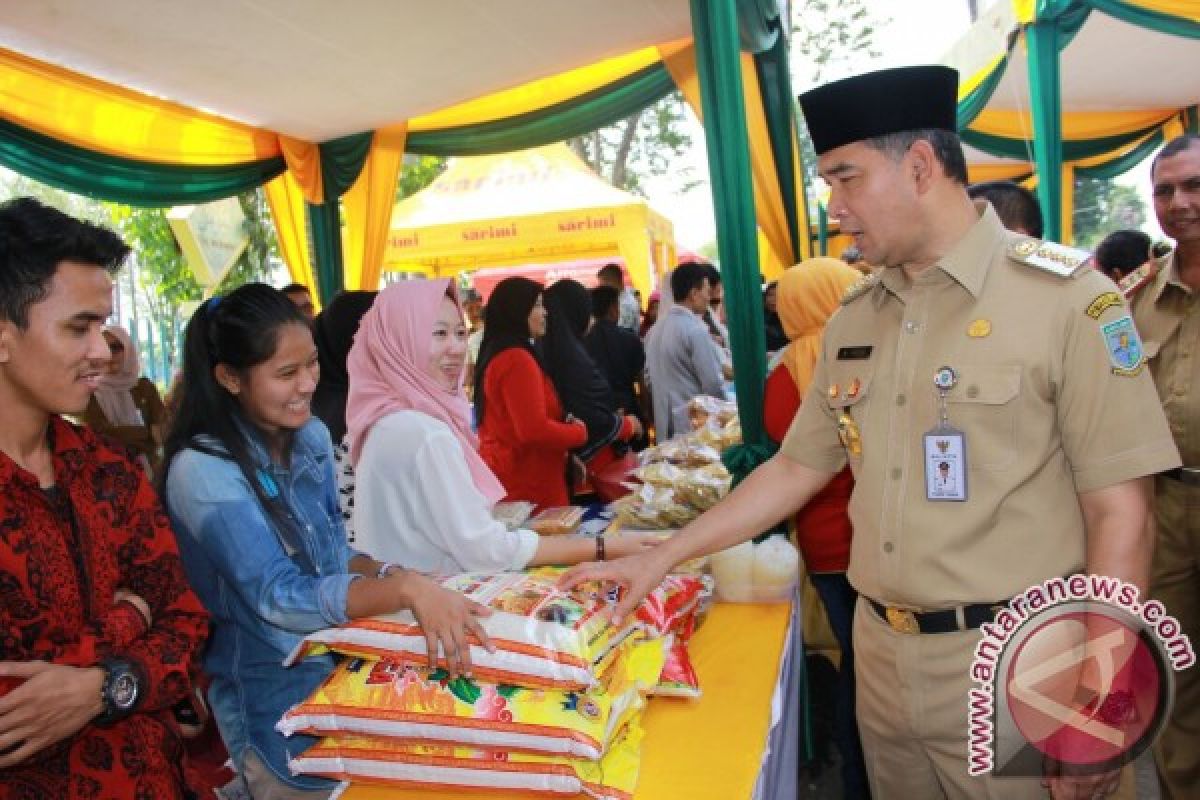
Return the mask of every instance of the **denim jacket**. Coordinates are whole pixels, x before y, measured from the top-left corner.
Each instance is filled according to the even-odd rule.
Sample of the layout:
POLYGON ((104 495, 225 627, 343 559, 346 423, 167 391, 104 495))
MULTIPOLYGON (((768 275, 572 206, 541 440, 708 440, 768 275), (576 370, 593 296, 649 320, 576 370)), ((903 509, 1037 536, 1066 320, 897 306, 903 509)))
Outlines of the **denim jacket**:
MULTIPOLYGON (((300 736, 285 738, 273 727, 287 709, 306 698, 335 665, 331 656, 309 658, 286 669, 280 664, 308 632, 346 622, 347 587, 356 576, 348 573, 348 561, 357 553, 348 547, 337 503, 337 486, 330 438, 325 425, 314 417, 296 432, 288 466, 272 465, 264 445, 249 431, 252 460, 271 477, 263 480, 269 497, 277 490, 296 523, 289 542, 299 550, 289 558, 282 539, 235 462, 189 448, 176 455, 170 466, 165 499, 189 581, 212 616, 212 631, 204 667, 211 677, 210 702, 224 741, 240 770, 246 748, 252 748, 280 780, 297 788, 330 788, 331 781, 289 774, 287 758, 306 749, 316 739, 300 736)), ((223 450, 214 440, 202 438, 197 442, 217 451, 223 450)))

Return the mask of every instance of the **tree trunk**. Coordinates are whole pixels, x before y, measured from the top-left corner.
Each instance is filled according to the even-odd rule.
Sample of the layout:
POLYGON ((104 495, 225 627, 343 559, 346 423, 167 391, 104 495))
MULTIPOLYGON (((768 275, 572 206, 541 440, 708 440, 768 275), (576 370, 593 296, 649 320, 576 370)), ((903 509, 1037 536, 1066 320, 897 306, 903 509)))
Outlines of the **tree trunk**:
POLYGON ((636 113, 625 120, 625 126, 614 157, 611 182, 616 187, 624 190, 627 177, 627 166, 632 147, 638 128, 640 119, 645 110, 636 113))

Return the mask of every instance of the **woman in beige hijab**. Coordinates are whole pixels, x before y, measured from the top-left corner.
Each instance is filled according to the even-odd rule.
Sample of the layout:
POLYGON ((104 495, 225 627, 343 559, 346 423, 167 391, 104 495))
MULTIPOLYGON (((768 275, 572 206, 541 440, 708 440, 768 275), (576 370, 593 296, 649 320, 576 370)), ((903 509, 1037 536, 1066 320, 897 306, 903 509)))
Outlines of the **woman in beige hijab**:
POLYGON ((83 417, 84 423, 96 431, 118 440, 133 450, 150 474, 158 467, 161 457, 162 434, 166 418, 166 410, 156 387, 150 380, 140 375, 140 361, 137 350, 128 332, 122 326, 107 326, 103 332, 112 357, 96 391, 83 417))

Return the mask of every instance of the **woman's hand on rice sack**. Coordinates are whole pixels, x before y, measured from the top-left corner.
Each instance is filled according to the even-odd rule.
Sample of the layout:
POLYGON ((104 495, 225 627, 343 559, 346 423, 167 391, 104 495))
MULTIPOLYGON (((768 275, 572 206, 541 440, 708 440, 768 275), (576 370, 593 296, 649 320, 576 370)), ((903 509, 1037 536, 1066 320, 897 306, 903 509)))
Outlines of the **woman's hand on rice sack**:
POLYGON ((446 663, 446 669, 453 674, 471 676, 470 636, 474 636, 480 645, 492 653, 495 649, 478 619, 492 614, 490 609, 457 593, 443 588, 425 576, 406 571, 408 606, 425 634, 429 667, 435 668, 440 647, 446 663))
POLYGON ((612 561, 583 563, 568 570, 559 578, 558 584, 561 588, 569 590, 583 583, 597 581, 613 583, 621 587, 620 598, 611 614, 612 625, 620 625, 624 618, 635 611, 643 599, 663 581, 673 564, 661 557, 663 550, 656 547, 651 547, 638 555, 625 556, 612 561))

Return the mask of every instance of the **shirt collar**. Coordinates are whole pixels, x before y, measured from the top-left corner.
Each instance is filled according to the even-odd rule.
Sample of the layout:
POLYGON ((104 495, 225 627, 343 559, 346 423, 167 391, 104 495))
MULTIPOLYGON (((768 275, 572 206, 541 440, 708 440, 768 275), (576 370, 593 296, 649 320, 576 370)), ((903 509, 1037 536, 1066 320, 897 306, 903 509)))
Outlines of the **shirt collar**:
MULTIPOLYGON (((998 247, 1002 247, 1008 234, 990 204, 977 200, 974 205, 980 216, 959 241, 930 268, 946 274, 974 297, 978 297, 983 287, 991 261, 990 254, 998 247)), ((882 271, 880 282, 887 291, 897 296, 911 284, 901 268, 887 268, 882 271)), ((882 301, 882 293, 876 295, 876 304, 882 301)))
MULTIPOLYGON (((84 460, 85 444, 73 426, 57 415, 51 415, 48 422, 47 435, 52 448, 52 461, 57 484, 69 482, 81 470, 84 460)), ((8 485, 17 480, 27 483, 35 488, 38 484, 35 476, 19 466, 8 454, 0 452, 0 483, 8 485)))
POLYGON ((1156 304, 1160 299, 1168 285, 1188 295, 1192 294, 1192 290, 1182 281, 1179 272, 1179 260, 1177 256, 1177 251, 1173 251, 1167 258, 1165 265, 1156 277, 1149 289, 1152 299, 1156 304))

